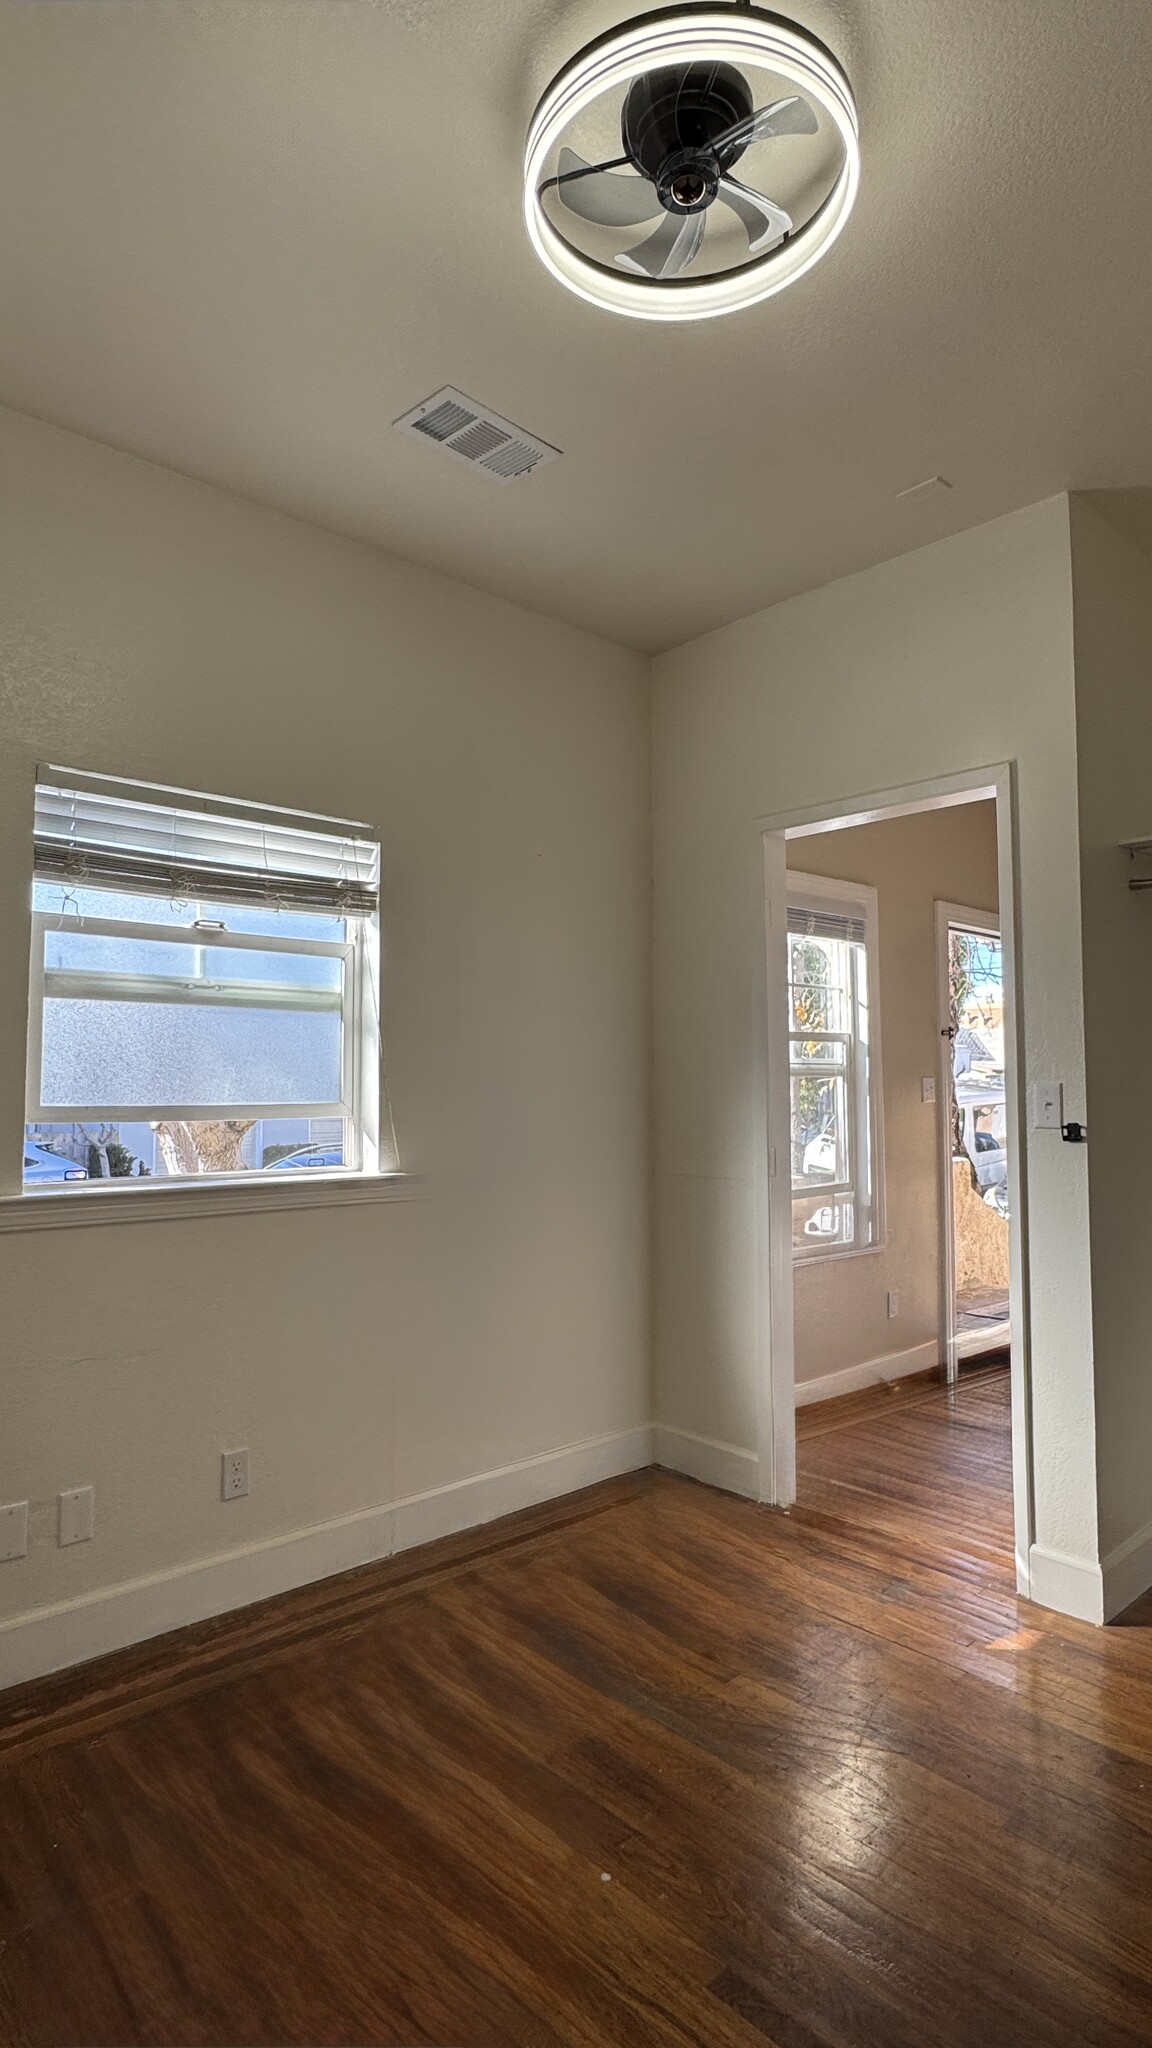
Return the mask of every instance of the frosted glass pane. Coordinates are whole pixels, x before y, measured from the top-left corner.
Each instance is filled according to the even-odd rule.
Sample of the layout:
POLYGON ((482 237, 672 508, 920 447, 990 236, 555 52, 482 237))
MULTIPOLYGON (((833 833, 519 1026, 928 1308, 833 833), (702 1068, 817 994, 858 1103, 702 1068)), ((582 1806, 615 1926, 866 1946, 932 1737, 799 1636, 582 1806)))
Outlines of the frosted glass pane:
POLYGON ((53 1108, 117 1106, 146 1108, 179 1105, 338 1103, 341 1091, 341 1018, 337 1012, 227 1008, 201 1005, 49 998, 43 1004, 42 1104, 53 1108))

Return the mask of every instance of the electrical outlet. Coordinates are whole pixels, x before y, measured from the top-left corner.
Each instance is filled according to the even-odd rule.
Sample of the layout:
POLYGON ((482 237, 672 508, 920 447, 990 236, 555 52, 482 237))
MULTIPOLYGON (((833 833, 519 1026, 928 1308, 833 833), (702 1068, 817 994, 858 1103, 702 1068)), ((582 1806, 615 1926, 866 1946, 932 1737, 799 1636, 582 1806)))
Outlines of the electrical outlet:
POLYGON ((0 1506, 0 1562, 25 1557, 28 1549, 28 1502, 20 1502, 0 1506))
POLYGON ((899 1317, 900 1307, 900 1296, 898 1290, 887 1290, 887 1315, 890 1320, 899 1317))
POLYGON ((59 1492, 58 1497, 58 1544, 62 1547, 92 1539, 94 1531, 94 1489, 89 1486, 59 1492))
POLYGON ((221 1452, 221 1499, 227 1501, 246 1496, 249 1490, 248 1448, 240 1448, 221 1452))

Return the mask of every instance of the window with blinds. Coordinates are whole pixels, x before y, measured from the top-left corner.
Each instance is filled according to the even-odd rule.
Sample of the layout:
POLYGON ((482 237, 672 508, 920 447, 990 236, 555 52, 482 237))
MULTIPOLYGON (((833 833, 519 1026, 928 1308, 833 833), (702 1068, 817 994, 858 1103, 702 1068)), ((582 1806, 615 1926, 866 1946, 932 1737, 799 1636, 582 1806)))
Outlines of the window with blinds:
POLYGON ((29 1187, 121 1176, 160 1179, 267 1172, 375 1170, 379 1164, 378 909, 379 847, 369 826, 55 768, 40 771, 35 796, 33 929, 25 1180, 29 1187))
POLYGON ((874 996, 876 932, 875 892, 863 887, 792 873, 788 917, 790 1083, 794 1255, 799 1259, 868 1248, 879 1241, 881 1200, 879 1060, 874 996))

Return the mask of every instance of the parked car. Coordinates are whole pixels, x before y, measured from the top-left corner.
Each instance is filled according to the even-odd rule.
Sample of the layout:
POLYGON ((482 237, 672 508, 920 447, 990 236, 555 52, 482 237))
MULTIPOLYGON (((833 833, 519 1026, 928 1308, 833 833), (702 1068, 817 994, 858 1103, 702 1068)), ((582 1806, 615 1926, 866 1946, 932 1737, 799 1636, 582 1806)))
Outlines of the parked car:
POLYGON ((834 1128, 828 1127, 809 1140, 803 1151, 803 1170, 806 1177, 825 1176, 829 1179, 835 1178, 837 1167, 837 1140, 834 1128))
POLYGON ((27 1183, 74 1181, 84 1181, 88 1179, 88 1173, 74 1161, 41 1144, 26 1140, 24 1150, 23 1179, 27 1183))
POLYGON ((961 1102, 963 1142, 983 1194, 1007 1180, 1007 1153, 1003 1130, 1004 1105, 1000 1100, 975 1104, 961 1102), (981 1114, 999 1128, 980 1128, 978 1120, 981 1114))
POLYGON ((327 1146, 315 1145, 301 1148, 273 1162, 269 1170, 321 1168, 344 1165, 342 1146, 327 1146))

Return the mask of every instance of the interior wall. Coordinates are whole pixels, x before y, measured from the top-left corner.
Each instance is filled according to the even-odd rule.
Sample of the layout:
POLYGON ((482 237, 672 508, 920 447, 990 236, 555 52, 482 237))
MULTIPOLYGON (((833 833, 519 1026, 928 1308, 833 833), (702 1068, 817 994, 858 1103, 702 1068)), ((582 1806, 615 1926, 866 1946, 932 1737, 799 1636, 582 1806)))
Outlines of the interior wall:
MULTIPOLYGON (((1152 1580, 1152 1262, 1149 1257, 1148 1161, 1152 1154, 1152 1094, 1147 1077, 1147 1049, 1152 1011, 1152 892, 1128 890, 1132 866, 1120 842, 1152 835, 1152 560, 1114 529, 1094 506, 1072 499, 1072 520, 1086 1040, 1088 1145, 1084 1148, 1090 1185, 1101 1543, 1106 1556, 1134 1545, 1121 1567, 1119 1605, 1152 1580)), ((1097 493, 1094 505, 1105 506, 1109 494, 1097 493)))
POLYGON ((886 1234, 882 1245, 858 1255, 799 1260, 794 1269, 797 1386, 858 1367, 921 1368, 942 1359, 938 1108, 922 1101, 922 1080, 939 1074, 935 904, 943 900, 995 913, 998 897, 995 803, 988 800, 790 840, 785 848, 788 868, 873 886, 878 891, 879 989, 886 1234), (899 1292, 899 1314, 887 1317, 888 1291, 899 1292))
MULTIPOLYGON (((175 1579, 210 1558, 247 1556, 319 1527, 345 1531, 332 1556, 380 1547, 377 1506, 593 1440, 584 1478, 617 1461, 643 1463, 651 1407, 649 1314, 650 874, 647 662, 622 649, 222 492, 13 413, 0 413, 0 1171, 5 1192, 19 1191, 29 944, 32 795, 40 759, 379 823, 383 849, 384 1038, 401 1165, 417 1177, 412 1200, 303 1212, 0 1231, 3 1375, 0 1501, 32 1501, 30 1556, 0 1565, 0 1615, 40 1614, 147 1576, 157 1591, 149 1626, 184 1618, 175 1579), (96 1540, 63 1550, 54 1543, 57 1489, 95 1484, 96 1540), (220 1505, 219 1452, 251 1447, 251 1496, 220 1505)), ((478 519, 500 519, 501 493, 468 478, 478 519)), ((541 1492, 575 1483, 563 1459, 541 1471, 541 1492)))
MULTIPOLYGON (((875 794, 1008 760, 1015 764, 1024 1082, 1060 1075, 1072 1116, 1082 1109, 1084 1058, 1079 974, 1079 885, 1068 501, 1057 498, 735 623, 656 660, 654 703, 657 1401, 662 1422, 749 1451, 760 1443, 765 1305, 759 1298, 757 1079, 763 824, 807 808, 866 809, 875 794)), ((1026 1151, 1037 1554, 1058 1573, 1098 1585, 1086 1165, 1079 1150, 1030 1132, 1026 1151)))

